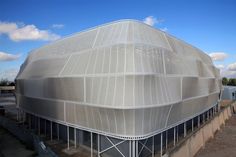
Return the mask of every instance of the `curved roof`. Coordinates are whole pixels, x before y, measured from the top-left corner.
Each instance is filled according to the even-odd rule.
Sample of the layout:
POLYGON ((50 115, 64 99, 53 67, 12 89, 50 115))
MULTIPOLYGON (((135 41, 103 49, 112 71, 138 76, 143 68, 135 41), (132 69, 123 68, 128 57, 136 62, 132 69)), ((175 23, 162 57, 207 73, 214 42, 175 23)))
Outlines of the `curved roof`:
POLYGON ((38 60, 50 58, 61 58, 73 54, 83 53, 90 50, 105 47, 109 47, 120 44, 134 44, 139 45, 140 49, 148 46, 150 50, 154 47, 162 48, 168 51, 174 52, 177 56, 193 58, 200 60, 206 64, 212 64, 211 58, 209 56, 198 49, 166 33, 161 31, 141 22, 133 20, 120 20, 83 31, 59 40, 37 49, 31 52, 28 57, 22 68, 27 64, 38 60))

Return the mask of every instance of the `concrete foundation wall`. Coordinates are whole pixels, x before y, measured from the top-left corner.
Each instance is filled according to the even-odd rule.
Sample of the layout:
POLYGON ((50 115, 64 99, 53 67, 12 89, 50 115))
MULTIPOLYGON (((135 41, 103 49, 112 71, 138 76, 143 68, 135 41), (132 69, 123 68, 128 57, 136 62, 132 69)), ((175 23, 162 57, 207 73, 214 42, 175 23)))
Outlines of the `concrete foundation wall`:
POLYGON ((178 145, 169 152, 166 155, 166 156, 171 157, 193 157, 205 144, 209 139, 213 138, 216 131, 220 130, 221 126, 225 125, 225 121, 229 119, 232 116, 233 108, 235 112, 236 110, 236 103, 235 103, 230 106, 227 107, 217 115, 211 120, 204 125, 203 126, 203 127, 198 130, 197 130, 187 137, 184 141, 179 143, 179 145, 178 145))

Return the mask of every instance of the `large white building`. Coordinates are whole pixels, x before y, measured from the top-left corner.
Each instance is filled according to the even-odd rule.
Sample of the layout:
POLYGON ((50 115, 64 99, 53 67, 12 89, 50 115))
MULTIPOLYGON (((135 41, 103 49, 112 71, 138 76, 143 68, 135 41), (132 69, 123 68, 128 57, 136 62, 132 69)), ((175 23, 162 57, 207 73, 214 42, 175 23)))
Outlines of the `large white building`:
MULTIPOLYGON (((175 127, 189 120, 194 118, 215 107, 218 101, 221 88, 221 79, 219 75, 219 70, 215 68, 210 57, 198 49, 166 33, 149 26, 141 22, 130 20, 121 20, 96 27, 67 37, 32 51, 22 66, 16 79, 17 85, 17 103, 21 109, 32 117, 41 119, 45 119, 54 125, 59 124, 67 127, 70 134, 70 129, 75 128, 81 131, 86 131, 93 134, 89 137, 96 135, 95 141, 101 140, 95 149, 102 153, 98 154, 102 156, 103 143, 102 137, 117 139, 126 141, 129 150, 125 150, 121 147, 116 149, 125 156, 137 156, 136 150, 140 150, 136 146, 135 142, 151 138, 167 130, 175 127)), ((138 153, 140 157, 143 153, 138 153)), ((70 138, 69 134, 66 138, 70 138)), ((110 153, 114 156, 114 152, 110 153)))

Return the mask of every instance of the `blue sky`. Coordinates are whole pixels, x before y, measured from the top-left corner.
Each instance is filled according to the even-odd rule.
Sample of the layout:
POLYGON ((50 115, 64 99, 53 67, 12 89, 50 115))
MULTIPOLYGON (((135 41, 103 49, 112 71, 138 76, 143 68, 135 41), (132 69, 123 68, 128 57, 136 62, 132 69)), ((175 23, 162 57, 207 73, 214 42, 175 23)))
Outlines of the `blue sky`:
POLYGON ((99 1, 79 0, 2 0, 0 2, 0 78, 6 78, 13 79, 28 53, 30 51, 55 40, 82 30, 108 22, 121 19, 134 19, 142 21, 148 20, 148 23, 157 28, 164 30, 173 35, 199 48, 213 57, 214 62, 221 70, 223 76, 236 77, 236 0, 180 0, 176 1, 172 0, 155 0, 151 1, 145 0, 141 1, 135 0, 131 1, 127 0, 101 0, 99 1))

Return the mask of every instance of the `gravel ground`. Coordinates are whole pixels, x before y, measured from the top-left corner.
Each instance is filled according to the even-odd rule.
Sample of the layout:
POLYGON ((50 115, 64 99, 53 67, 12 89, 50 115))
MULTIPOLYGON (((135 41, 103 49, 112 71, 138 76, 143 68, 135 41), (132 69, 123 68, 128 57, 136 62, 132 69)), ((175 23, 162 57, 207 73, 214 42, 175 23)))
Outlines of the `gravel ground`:
POLYGON ((224 127, 219 131, 215 134, 215 137, 206 143, 205 148, 201 149, 197 154, 195 157, 236 157, 236 115, 233 115, 226 123, 225 127, 224 127))

